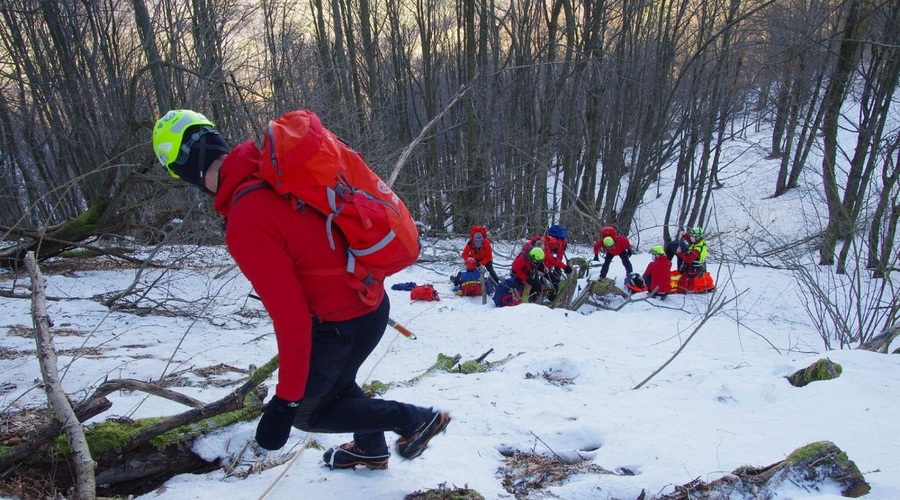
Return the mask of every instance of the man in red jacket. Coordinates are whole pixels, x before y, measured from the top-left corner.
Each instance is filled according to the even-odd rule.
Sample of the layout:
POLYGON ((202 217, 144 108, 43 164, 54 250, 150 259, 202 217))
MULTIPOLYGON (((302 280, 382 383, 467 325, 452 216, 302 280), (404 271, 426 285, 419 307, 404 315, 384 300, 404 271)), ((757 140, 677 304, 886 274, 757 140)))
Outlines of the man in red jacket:
POLYGON ((633 267, 630 261, 630 257, 632 254, 632 247, 629 240, 623 235, 616 234, 603 237, 595 243, 593 248, 595 261, 599 260, 598 255, 601 251, 605 253, 604 261, 601 268, 600 274, 600 278, 606 278, 613 257, 619 256, 626 271, 626 276, 633 272, 633 267))
POLYGON ((227 221, 225 240, 230 253, 259 296, 273 322, 279 357, 278 380, 273 398, 267 403, 257 428, 256 440, 262 447, 273 451, 285 445, 292 426, 308 432, 353 433, 354 440, 326 451, 323 458, 330 468, 353 468, 360 464, 376 470, 387 468, 389 454, 384 431, 393 431, 400 435, 396 445, 397 454, 409 460, 420 455, 433 437, 444 430, 451 419, 446 412, 399 402, 367 398, 356 382, 358 369, 382 338, 388 321, 390 305, 381 282, 375 287, 376 299, 373 305, 364 304, 357 290, 348 285, 343 274, 324 273, 320 270, 346 267, 347 242, 338 230, 333 233, 335 249, 329 247, 325 216, 313 210, 301 210, 256 179, 261 153, 251 140, 231 149, 210 121, 200 114, 189 110, 173 110, 157 121, 153 131, 154 152, 169 173, 215 196, 214 207, 227 221))

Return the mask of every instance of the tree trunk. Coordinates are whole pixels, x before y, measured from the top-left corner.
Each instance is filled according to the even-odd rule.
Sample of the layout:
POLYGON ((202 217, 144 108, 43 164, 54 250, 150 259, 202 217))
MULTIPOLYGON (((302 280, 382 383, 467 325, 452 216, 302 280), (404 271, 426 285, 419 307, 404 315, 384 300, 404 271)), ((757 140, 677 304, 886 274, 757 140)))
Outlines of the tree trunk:
POLYGON ((157 49, 153 26, 144 0, 132 0, 135 16, 135 20, 150 70, 153 87, 156 93, 157 109, 161 114, 166 112, 172 108, 171 84, 166 77, 163 68, 160 64, 161 58, 157 49))
POLYGON ((849 83, 858 58, 860 41, 859 36, 860 29, 859 12, 861 0, 848 0, 847 5, 847 15, 836 64, 823 101, 825 109, 823 123, 823 153, 822 168, 828 215, 828 221, 820 251, 819 265, 833 265, 837 240, 850 234, 848 214, 842 203, 836 173, 837 164, 838 132, 841 108, 844 103, 849 83))

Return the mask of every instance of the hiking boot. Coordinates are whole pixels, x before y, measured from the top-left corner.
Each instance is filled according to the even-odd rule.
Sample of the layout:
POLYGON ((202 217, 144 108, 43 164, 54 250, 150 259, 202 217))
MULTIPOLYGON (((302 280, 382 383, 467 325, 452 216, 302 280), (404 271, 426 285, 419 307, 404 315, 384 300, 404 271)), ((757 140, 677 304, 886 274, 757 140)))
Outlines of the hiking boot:
POLYGON ((418 457, 427 447, 430 440, 440 433, 444 431, 451 419, 448 413, 439 411, 432 409, 429 413, 424 421, 412 435, 408 437, 402 437, 397 440, 396 447, 398 454, 405 459, 412 459, 418 457))
POLYGON ((370 453, 365 450, 358 447, 352 441, 331 448, 324 453, 323 458, 326 466, 331 470, 338 469, 352 469, 359 465, 365 466, 373 470, 380 470, 387 469, 390 455, 386 450, 382 453, 370 453))

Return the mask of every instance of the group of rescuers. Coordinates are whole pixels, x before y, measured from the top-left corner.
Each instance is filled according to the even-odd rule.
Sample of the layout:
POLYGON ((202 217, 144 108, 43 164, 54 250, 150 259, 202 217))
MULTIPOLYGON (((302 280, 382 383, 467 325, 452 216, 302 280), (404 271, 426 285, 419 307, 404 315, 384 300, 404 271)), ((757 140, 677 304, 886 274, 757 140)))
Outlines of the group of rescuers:
MULTIPOLYGON (((461 254, 467 268, 451 278, 458 295, 482 295, 481 283, 485 283, 487 293, 494 293, 495 285, 501 285, 496 294, 510 293, 509 297, 495 297, 496 305, 512 305, 521 301, 538 301, 542 296, 552 300, 564 272, 567 276, 573 271, 565 256, 567 245, 567 228, 554 224, 545 234, 530 237, 513 260, 510 278, 501 282, 494 268, 492 246, 484 226, 473 226, 469 232, 469 238, 461 254), (522 296, 526 284, 529 288, 528 298, 522 296)), ((708 248, 702 227, 694 227, 666 245, 658 245, 651 248, 651 261, 642 275, 635 275, 630 258, 633 252, 630 240, 611 226, 603 226, 600 231, 600 237, 593 245, 593 261, 599 261, 604 256, 599 278, 606 278, 613 258, 619 256, 626 271, 626 283, 651 292, 654 297, 664 300, 670 292, 672 280, 671 268, 673 259, 677 259, 679 273, 678 288, 691 291, 695 279, 705 274, 708 248)))

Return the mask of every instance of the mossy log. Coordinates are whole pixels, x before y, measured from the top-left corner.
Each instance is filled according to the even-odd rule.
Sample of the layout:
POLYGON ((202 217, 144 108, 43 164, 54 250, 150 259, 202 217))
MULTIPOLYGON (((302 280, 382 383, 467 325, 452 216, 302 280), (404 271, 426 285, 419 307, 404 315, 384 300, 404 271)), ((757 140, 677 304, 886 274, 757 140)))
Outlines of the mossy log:
POLYGON ((493 362, 486 361, 487 356, 495 350, 491 348, 476 359, 463 362, 460 354, 449 356, 442 353, 438 354, 436 362, 421 374, 409 380, 402 382, 390 382, 386 383, 379 380, 375 380, 362 386, 362 390, 371 397, 381 396, 394 387, 407 387, 415 385, 424 378, 438 371, 467 374, 482 373, 501 365, 522 354, 511 354, 501 360, 493 362))
POLYGON ((629 294, 617 286, 613 280, 607 278, 603 278, 591 283, 591 290, 592 294, 600 296, 601 295, 617 295, 626 299, 630 297, 629 294))
POLYGON ((617 295, 626 299, 630 299, 630 295, 617 286, 613 280, 606 278, 601 278, 597 280, 589 280, 586 285, 577 296, 571 302, 569 309, 575 311, 581 307, 588 304, 596 306, 598 297, 609 295, 617 295))
POLYGON ((796 450, 783 461, 765 467, 757 468, 749 466, 741 467, 719 479, 706 484, 698 479, 685 485, 676 487, 675 492, 654 498, 658 500, 694 500, 732 498, 747 498, 768 499, 775 498, 774 492, 783 484, 789 483, 797 487, 815 491, 820 485, 833 484, 839 487, 843 496, 853 498, 862 496, 869 492, 870 487, 853 461, 849 459, 845 452, 829 441, 813 442, 796 450))
POLYGON ((10 231, 15 235, 26 241, 22 244, 4 249, 0 254, 0 267, 15 269, 23 268, 25 255, 33 250, 37 261, 42 261, 78 246, 78 243, 90 237, 109 231, 114 227, 100 222, 108 206, 108 201, 101 201, 92 206, 75 218, 42 233, 32 233, 21 231, 10 231))
MULTIPOLYGON (((207 462, 192 452, 192 444, 199 437, 234 424, 255 419, 261 414, 266 389, 258 387, 278 368, 277 356, 254 372, 246 382, 220 400, 170 417, 156 417, 137 420, 110 420, 90 425, 85 431, 91 455, 96 462, 96 481, 98 492, 103 495, 141 494, 151 491, 175 475, 210 471, 219 468, 220 464, 207 462)), ((32 477, 36 474, 45 477, 52 477, 54 486, 62 491, 71 486, 73 475, 69 458, 70 449, 64 435, 41 446, 28 442, 30 454, 22 456, 22 448, 25 443, 9 448, 0 448, 0 470, 8 477, 32 477)), ((105 400, 109 387, 101 386, 88 401, 105 400)), ((46 429, 40 433, 48 434, 46 429)))
POLYGON ((834 379, 840 376, 842 372, 842 366, 827 359, 822 359, 806 368, 799 370, 786 378, 794 387, 803 387, 814 381, 821 381, 834 379))

